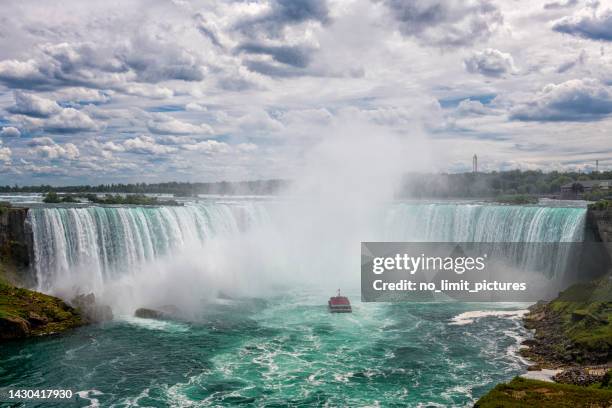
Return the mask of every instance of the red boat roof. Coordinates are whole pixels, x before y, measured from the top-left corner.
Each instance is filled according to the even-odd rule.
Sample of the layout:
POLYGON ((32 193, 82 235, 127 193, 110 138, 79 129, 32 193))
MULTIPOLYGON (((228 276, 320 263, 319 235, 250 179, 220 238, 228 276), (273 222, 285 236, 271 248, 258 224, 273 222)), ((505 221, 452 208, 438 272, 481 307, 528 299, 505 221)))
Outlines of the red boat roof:
POLYGON ((341 296, 334 296, 336 297, 331 297, 329 301, 331 305, 350 305, 349 299, 347 297, 341 296))

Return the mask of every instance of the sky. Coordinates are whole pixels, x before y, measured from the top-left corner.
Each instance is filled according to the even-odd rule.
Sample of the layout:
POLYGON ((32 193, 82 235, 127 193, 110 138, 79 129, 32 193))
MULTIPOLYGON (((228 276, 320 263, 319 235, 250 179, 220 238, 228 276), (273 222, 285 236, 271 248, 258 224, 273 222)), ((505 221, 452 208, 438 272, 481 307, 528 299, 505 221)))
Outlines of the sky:
MULTIPOLYGON (((368 132, 388 133, 422 149, 424 143, 431 158, 421 171, 456 172, 471 170, 473 153, 478 155, 480 170, 536 169, 593 171, 597 159, 601 170, 612 168, 612 1, 572 0, 281 0, 249 1, 129 0, 40 2, 4 0, 0 12, 0 184, 91 184, 116 182, 205 181, 289 178, 306 162, 307 153, 345 123, 363 123, 368 132)), ((350 142, 343 147, 350 154, 350 142)))

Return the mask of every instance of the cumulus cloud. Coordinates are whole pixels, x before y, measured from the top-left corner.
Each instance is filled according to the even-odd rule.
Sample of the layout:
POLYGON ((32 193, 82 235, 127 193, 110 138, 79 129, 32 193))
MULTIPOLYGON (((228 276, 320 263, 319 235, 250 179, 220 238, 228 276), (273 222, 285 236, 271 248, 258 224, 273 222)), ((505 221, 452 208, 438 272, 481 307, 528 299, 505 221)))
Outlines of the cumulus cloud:
POLYGON ((513 58, 510 54, 502 52, 498 50, 489 48, 479 52, 475 52, 472 56, 464 60, 464 64, 467 71, 471 73, 479 73, 485 76, 494 77, 499 77, 511 72, 515 71, 513 58))
POLYGON ((33 94, 29 94, 19 91, 14 91, 15 106, 9 107, 8 111, 12 113, 22 114, 24 115, 36 117, 48 117, 58 112, 62 109, 56 102, 33 94))
POLYGON ((267 8, 257 15, 248 17, 239 22, 237 27, 243 31, 251 33, 255 30, 264 29, 269 35, 278 36, 286 26, 310 22, 327 23, 329 20, 329 9, 326 0, 272 0, 267 8))
POLYGON ((64 108, 57 114, 45 121, 43 126, 45 130, 55 133, 67 133, 83 131, 91 131, 97 129, 96 123, 86 114, 74 108, 64 108))
POLYGON ((85 113, 73 108, 63 108, 55 101, 31 94, 20 91, 14 91, 15 104, 7 109, 9 112, 22 115, 20 120, 27 126, 33 129, 40 128, 53 133, 65 133, 96 130, 99 126, 85 113))
POLYGON ((142 154, 148 154, 163 155, 175 152, 178 150, 176 147, 169 146, 165 146, 157 143, 153 137, 145 135, 141 135, 134 138, 128 139, 123 142, 123 147, 125 151, 130 152, 142 154))
POLYGON ((575 79, 558 84, 549 84, 530 99, 520 103, 511 110, 510 119, 524 121, 588 121, 602 119, 612 113, 612 93, 609 87, 594 79, 575 79))
POLYGON ((108 91, 102 92, 101 90, 79 87, 73 87, 60 90, 56 95, 58 100, 79 104, 100 104, 110 102, 112 91, 108 91))
POLYGON ((568 61, 563 63, 557 68, 557 72, 559 73, 563 73, 569 71, 578 66, 583 66, 586 62, 588 57, 585 51, 586 50, 582 50, 578 56, 577 58, 568 61))
POLYGON ((183 149, 191 151, 195 151, 203 153, 227 153, 231 151, 231 149, 229 145, 225 143, 214 140, 208 140, 200 142, 193 144, 187 144, 182 146, 183 149))
POLYGON ((196 125, 181 121, 168 115, 159 114, 154 116, 155 117, 147 122, 147 126, 150 132, 157 134, 183 135, 196 134, 213 134, 214 132, 210 125, 203 123, 199 125, 196 125))
POLYGON ((283 45, 279 46, 275 46, 253 43, 247 43, 238 47, 237 51, 253 54, 257 54, 270 56, 275 61, 279 63, 299 68, 306 68, 310 62, 312 57, 313 49, 308 47, 300 46, 287 46, 283 45))
POLYGON ((28 144, 33 147, 31 152, 50 160, 62 159, 75 160, 80 156, 80 152, 76 145, 72 143, 58 144, 52 139, 48 137, 38 137, 40 138, 35 138, 28 144))
POLYGON ((466 99, 461 101, 458 105, 456 109, 456 113, 461 116, 473 116, 486 115, 491 113, 491 109, 485 106, 479 101, 475 100, 466 99))
POLYGON ((46 44, 40 47, 35 57, 26 61, 10 60, 0 61, 0 82, 11 87, 29 89, 47 89, 64 86, 102 87, 112 89, 122 89, 130 82, 157 83, 170 80, 193 81, 200 81, 204 79, 205 67, 195 53, 163 40, 163 35, 135 35, 123 42, 98 44, 90 42, 67 42, 56 44, 46 44))
POLYGON ((544 9, 549 10, 559 9, 572 7, 578 4, 578 0, 567 0, 563 1, 555 1, 547 3, 544 5, 544 9))
POLYGON ((20 137, 21 133, 18 128, 10 126, 6 126, 8 127, 3 127, 0 131, 0 137, 20 137))
POLYGON ((426 45, 431 45, 445 47, 464 46, 472 44, 477 41, 487 39, 503 21, 502 15, 498 8, 489 0, 384 0, 384 4, 388 7, 393 17, 398 23, 400 32, 405 35, 416 38, 426 45))
POLYGON ((206 107, 198 103, 195 102, 191 102, 185 105, 185 110, 189 111, 202 112, 206 111, 207 109, 206 107))
POLYGON ((593 40, 612 41, 612 9, 607 9, 599 12, 586 7, 573 16, 568 16, 554 22, 552 28, 555 31, 593 40))
POLYGON ((262 133, 267 134, 278 132, 283 130, 284 128, 283 124, 279 121, 271 116, 266 110, 256 110, 245 115, 240 118, 237 123, 241 130, 247 133, 258 134, 262 133))
POLYGON ((10 163, 11 161, 12 152, 10 148, 6 147, 2 147, 2 140, 0 140, 0 162, 2 162, 6 164, 10 163))

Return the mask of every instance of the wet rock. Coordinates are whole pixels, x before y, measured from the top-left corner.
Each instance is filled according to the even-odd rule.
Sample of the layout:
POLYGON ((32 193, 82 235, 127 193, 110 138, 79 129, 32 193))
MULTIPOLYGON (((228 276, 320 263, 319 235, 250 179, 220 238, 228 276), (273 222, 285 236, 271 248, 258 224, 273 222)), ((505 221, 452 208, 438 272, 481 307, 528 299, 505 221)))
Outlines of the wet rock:
POLYGON ((163 319, 165 315, 163 312, 157 310, 146 308, 140 308, 135 311, 135 316, 140 318, 151 319, 163 319))
POLYGON ((28 337, 30 333, 30 324, 24 319, 17 317, 2 317, 0 320, 0 340, 6 340, 22 338, 28 337))
POLYGON ((93 293, 86 294, 88 295, 81 294, 72 299, 71 303, 82 315, 84 320, 89 323, 108 321, 113 319, 112 309, 108 305, 98 304, 93 293))
POLYGON ((50 321, 49 320, 46 316, 42 316, 32 311, 31 310, 28 314, 28 321, 32 326, 36 327, 41 326, 46 324, 50 321))
POLYGON ((159 309, 145 308, 140 308, 136 310, 134 315, 139 318, 156 319, 165 320, 176 319, 180 313, 178 308, 173 305, 163 305, 159 309))
POLYGON ((560 373, 556 374, 553 378, 554 381, 560 383, 577 385, 584 386, 588 386, 602 381, 605 374, 605 372, 603 372, 599 375, 589 372, 588 368, 578 367, 573 367, 567 369, 560 373))

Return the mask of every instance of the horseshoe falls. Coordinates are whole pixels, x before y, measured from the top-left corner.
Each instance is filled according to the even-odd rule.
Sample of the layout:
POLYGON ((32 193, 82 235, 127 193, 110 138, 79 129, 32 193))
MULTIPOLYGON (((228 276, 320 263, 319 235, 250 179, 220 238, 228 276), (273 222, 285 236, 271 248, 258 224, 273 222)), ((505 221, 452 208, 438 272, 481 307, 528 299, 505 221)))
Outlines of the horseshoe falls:
MULTIPOLYGON (((273 207, 263 202, 238 201, 234 202, 212 202, 173 207, 103 207, 95 206, 80 208, 39 208, 31 210, 29 215, 34 237, 35 270, 39 290, 52 290, 56 281, 76 278, 80 281, 101 283, 116 278, 123 273, 131 273, 145 263, 188 247, 199 246, 211 239, 236 236, 245 231, 270 226, 273 207)), ((397 203, 381 211, 382 230, 373 232, 373 236, 391 241, 476 242, 578 242, 583 240, 586 209, 582 208, 509 206, 474 204, 415 204, 397 203)))
POLYGON ((265 210, 255 203, 228 204, 216 203, 211 205, 190 204, 186 206, 166 207, 104 207, 94 206, 82 208, 42 208, 30 210, 29 216, 34 238, 35 271, 39 289, 44 290, 52 289, 56 280, 69 278, 74 274, 84 275, 93 282, 103 282, 136 269, 144 263, 187 247, 201 244, 207 239, 239 233, 265 220, 265 210))
POLYGON ((290 204, 268 200, 233 199, 188 203, 180 207, 38 207, 28 213, 34 236, 36 274, 40 290, 59 294, 68 287, 99 291, 103 299, 114 299, 115 320, 24 344, 8 343, 0 349, 0 369, 11 373, 11 385, 27 387, 35 377, 40 388, 61 385, 78 393, 80 406, 151 407, 282 406, 363 406, 468 407, 496 384, 526 371, 526 363, 516 354, 521 341, 527 334, 519 318, 527 304, 493 303, 360 303, 359 291, 340 286, 353 303, 353 314, 333 315, 326 311, 326 301, 342 282, 360 279, 349 261, 358 256, 359 240, 542 242, 578 242, 584 240, 585 207, 510 206, 474 203, 397 202, 375 210, 363 236, 350 229, 362 219, 345 224, 335 215, 309 213, 307 205, 292 213, 290 204), (141 319, 133 316, 134 308, 173 304, 180 306, 187 299, 196 312, 181 320, 141 319), (343 246, 335 242, 346 238, 348 251, 330 268, 323 270, 327 256, 343 246), (297 277, 313 285, 293 285, 290 277, 297 277), (209 297, 209 287, 222 288, 209 297), (247 281, 241 292, 230 291, 247 281))

